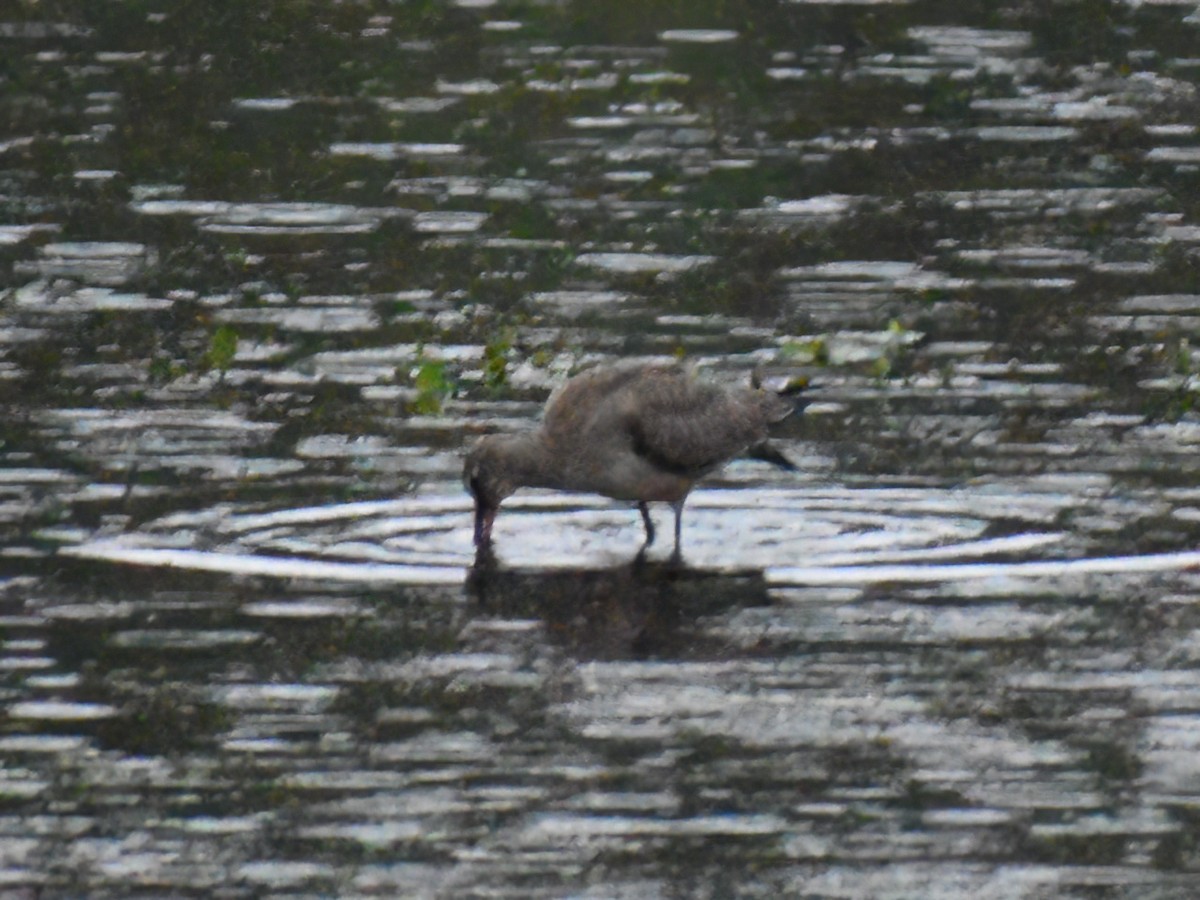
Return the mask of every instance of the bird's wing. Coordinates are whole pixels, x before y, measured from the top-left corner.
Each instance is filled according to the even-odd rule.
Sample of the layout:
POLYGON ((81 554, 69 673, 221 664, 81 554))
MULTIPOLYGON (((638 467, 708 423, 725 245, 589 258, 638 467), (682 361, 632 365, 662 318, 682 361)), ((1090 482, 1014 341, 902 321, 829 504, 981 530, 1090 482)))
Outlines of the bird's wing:
POLYGON ((720 466, 766 436, 767 419, 757 391, 727 388, 697 379, 680 368, 649 373, 628 385, 621 400, 621 414, 635 452, 665 470, 693 477, 720 466))
POLYGON ((630 384, 646 378, 649 372, 662 369, 666 364, 638 363, 603 366, 587 370, 573 377, 554 391, 547 401, 543 417, 543 428, 550 437, 572 439, 580 435, 595 424, 598 415, 603 416, 625 393, 630 384))
POLYGON ((604 366, 585 371, 565 383, 548 400, 543 420, 543 431, 548 445, 577 459, 612 459, 631 452, 662 471, 694 479, 716 468, 767 437, 767 424, 781 419, 793 406, 771 392, 748 388, 726 387, 697 378, 687 367, 674 363, 653 361, 604 366))

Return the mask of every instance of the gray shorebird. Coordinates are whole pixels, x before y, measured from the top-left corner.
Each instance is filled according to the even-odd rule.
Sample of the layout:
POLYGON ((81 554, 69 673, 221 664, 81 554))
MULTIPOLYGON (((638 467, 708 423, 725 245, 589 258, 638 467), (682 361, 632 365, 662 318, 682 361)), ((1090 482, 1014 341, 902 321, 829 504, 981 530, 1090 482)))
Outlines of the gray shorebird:
POLYGON ((747 454, 792 469, 791 463, 767 441, 769 427, 803 406, 786 390, 782 394, 762 389, 756 376, 749 387, 725 386, 701 379, 680 363, 634 360, 588 369, 560 386, 548 399, 540 427, 523 433, 485 435, 466 455, 463 479, 475 502, 474 541, 481 549, 490 545, 493 522, 502 502, 522 486, 599 494, 638 505, 647 537, 643 549, 654 542, 655 530, 647 503, 668 502, 675 512, 675 558, 679 557, 683 505, 697 480, 717 470, 739 455, 747 454))

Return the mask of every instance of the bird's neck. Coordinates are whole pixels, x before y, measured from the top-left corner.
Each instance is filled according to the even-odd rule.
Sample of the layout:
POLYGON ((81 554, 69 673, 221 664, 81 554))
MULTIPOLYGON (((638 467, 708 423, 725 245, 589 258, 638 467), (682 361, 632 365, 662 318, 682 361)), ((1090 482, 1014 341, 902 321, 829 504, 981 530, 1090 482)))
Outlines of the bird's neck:
POLYGON ((509 436, 504 448, 504 463, 507 474, 514 484, 530 487, 563 488, 563 459, 549 448, 539 431, 509 436))

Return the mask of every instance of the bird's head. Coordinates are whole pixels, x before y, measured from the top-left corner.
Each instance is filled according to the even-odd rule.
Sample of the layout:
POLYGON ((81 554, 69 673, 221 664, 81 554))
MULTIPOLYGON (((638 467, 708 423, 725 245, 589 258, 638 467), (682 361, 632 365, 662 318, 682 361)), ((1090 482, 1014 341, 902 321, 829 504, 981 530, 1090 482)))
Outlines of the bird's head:
POLYGON ((466 456, 463 471, 463 484, 475 500, 475 518, 474 541, 477 546, 490 544, 493 521, 502 502, 515 491, 518 485, 511 475, 510 452, 511 437, 503 435, 487 435, 477 441, 466 456))

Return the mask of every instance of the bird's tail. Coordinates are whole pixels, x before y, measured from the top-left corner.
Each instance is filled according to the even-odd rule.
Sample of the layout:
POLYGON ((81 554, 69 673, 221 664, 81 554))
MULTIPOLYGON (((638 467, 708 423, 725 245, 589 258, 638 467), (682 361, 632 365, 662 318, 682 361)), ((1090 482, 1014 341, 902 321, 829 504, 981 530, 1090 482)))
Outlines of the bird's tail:
POLYGON ((750 458, 770 463, 790 471, 795 471, 798 467, 777 447, 768 440, 764 440, 748 448, 745 455, 750 458))
POLYGON ((806 376, 799 376, 792 379, 781 389, 776 393, 782 398, 789 400, 792 406, 792 412, 797 415, 801 414, 811 401, 802 395, 810 386, 810 379, 806 376))
POLYGON ((801 395, 810 387, 810 379, 806 376, 799 376, 790 380, 780 389, 765 389, 762 384, 761 372, 756 368, 751 374, 751 384, 754 389, 762 391, 764 395, 768 421, 775 423, 793 414, 800 415, 811 401, 801 395))
MULTIPOLYGON (((794 414, 801 414, 810 401, 800 395, 808 389, 810 383, 807 376, 800 376, 792 379, 780 389, 763 389, 761 374, 756 368, 751 377, 752 388, 761 392, 765 413, 769 422, 776 423, 794 414)), ((782 451, 768 440, 763 440, 747 449, 746 453, 748 457, 773 464, 785 469, 794 471, 798 468, 782 451)))

